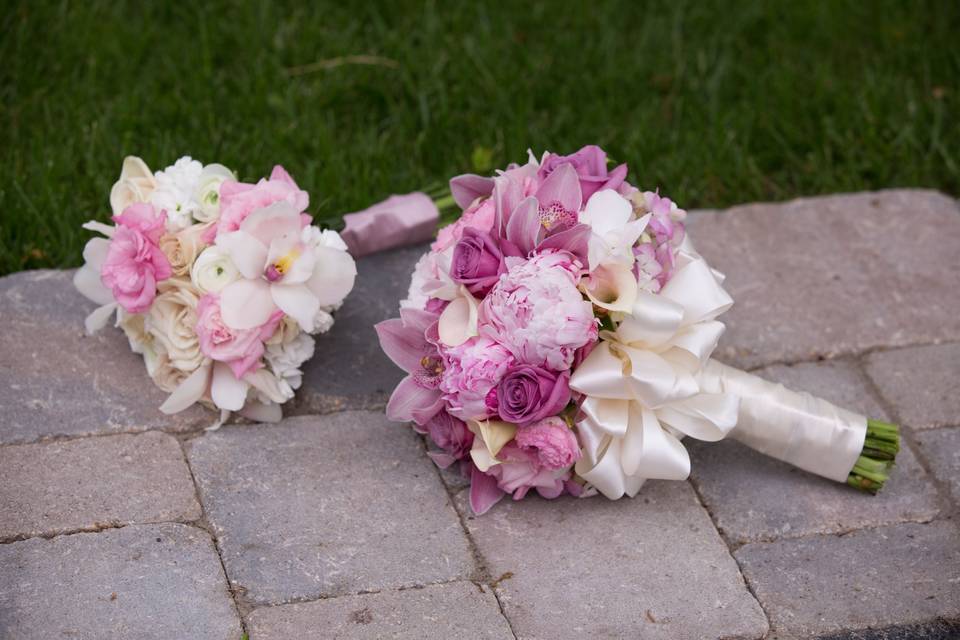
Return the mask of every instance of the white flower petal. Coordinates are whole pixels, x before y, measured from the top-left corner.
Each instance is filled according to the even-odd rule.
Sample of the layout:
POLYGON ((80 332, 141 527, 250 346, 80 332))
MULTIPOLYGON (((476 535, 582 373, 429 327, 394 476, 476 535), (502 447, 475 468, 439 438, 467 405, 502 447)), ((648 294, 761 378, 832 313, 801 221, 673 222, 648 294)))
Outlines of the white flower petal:
POLYGON ((219 235, 216 240, 216 245, 226 251, 233 263, 244 277, 250 279, 260 278, 263 274, 267 263, 268 247, 259 240, 253 236, 243 231, 237 231, 219 235))
POLYGON ((604 189, 594 194, 588 202, 581 216, 580 221, 590 225, 594 232, 602 236, 610 231, 620 229, 628 222, 632 214, 632 205, 614 190, 604 189))
POLYGON ((633 274, 631 267, 616 263, 610 263, 594 269, 588 277, 584 278, 582 287, 587 296, 595 305, 608 310, 629 313, 632 309, 638 294, 638 286, 637 281, 633 274))
POLYGON ((225 325, 238 330, 249 329, 260 326, 267 322, 277 308, 273 300, 268 283, 263 280, 240 280, 229 285, 221 293, 221 315, 225 325))
POLYGON ((214 403, 218 408, 231 411, 239 411, 244 406, 249 385, 246 381, 237 379, 228 365, 222 362, 215 362, 213 366, 213 373, 211 387, 211 397, 214 403))
POLYGON ((471 296, 467 294, 452 301, 441 314, 438 324, 438 331, 441 342, 448 346, 458 346, 470 338, 478 334, 478 308, 477 301, 471 296))
POLYGON ((264 208, 254 211, 239 225, 241 230, 253 236, 267 247, 274 238, 289 234, 299 234, 301 227, 301 221, 299 213, 291 204, 285 201, 278 201, 264 208))
POLYGON ((313 274, 306 284, 317 297, 321 306, 337 305, 349 294, 353 287, 357 272, 355 263, 351 255, 343 251, 326 247, 318 247, 314 249, 316 260, 313 274))
POLYGON ((208 387, 212 368, 210 364, 204 364, 195 371, 180 384, 160 407, 160 411, 167 415, 177 413, 191 406, 203 396, 208 387))
POLYGON ((274 303, 285 313, 297 321, 301 328, 306 331, 312 331, 316 315, 320 307, 320 303, 317 297, 306 285, 300 284, 287 285, 283 284, 274 284, 270 288, 274 303))
POLYGON ((85 328, 88 335, 92 335, 104 327, 107 323, 111 315, 118 307, 117 303, 112 301, 99 307, 89 314, 85 320, 85 328))

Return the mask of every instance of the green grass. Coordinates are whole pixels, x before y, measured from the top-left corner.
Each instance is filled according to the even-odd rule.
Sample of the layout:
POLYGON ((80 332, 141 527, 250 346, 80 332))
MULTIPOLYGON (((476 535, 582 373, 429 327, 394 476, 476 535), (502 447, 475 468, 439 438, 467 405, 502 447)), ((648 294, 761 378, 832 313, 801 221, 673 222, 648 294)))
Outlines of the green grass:
POLYGON ((914 185, 960 192, 960 4, 954 1, 604 2, 444 3, 440 2, 328 3, 305 9, 296 3, 141 3, 93 0, 84 2, 17 1, 0 14, 0 93, 3 126, 0 143, 0 272, 77 265, 87 233, 78 226, 88 218, 107 218, 109 191, 125 154, 139 154, 156 170, 184 154, 229 165, 249 180, 267 173, 274 163, 283 163, 312 197, 311 211, 328 222, 395 192, 406 192, 472 168, 483 170, 525 157, 526 148, 569 151, 594 141, 630 165, 635 184, 660 188, 689 208, 831 192, 914 185))

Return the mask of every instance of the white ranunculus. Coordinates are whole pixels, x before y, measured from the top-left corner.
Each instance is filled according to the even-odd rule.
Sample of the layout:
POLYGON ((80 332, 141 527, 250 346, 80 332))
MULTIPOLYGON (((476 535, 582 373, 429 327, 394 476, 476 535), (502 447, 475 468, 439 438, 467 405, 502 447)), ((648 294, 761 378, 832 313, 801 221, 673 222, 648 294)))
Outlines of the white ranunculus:
POLYGON ((143 160, 134 156, 128 156, 124 159, 120 177, 111 189, 110 202, 113 215, 119 216, 129 205, 140 202, 148 202, 157 185, 155 177, 143 160))
POLYGON ((218 293, 228 285, 240 279, 240 274, 230 257, 227 251, 217 246, 210 246, 201 252, 193 264, 190 274, 193 285, 201 294, 210 293, 218 293))
POLYGON ((236 176, 225 166, 218 164, 212 164, 204 166, 193 193, 193 198, 199 207, 193 212, 194 219, 200 222, 211 222, 218 219, 220 214, 220 198, 219 193, 222 183, 227 180, 235 180, 236 176))
POLYGON ((187 155, 177 160, 174 164, 155 174, 156 188, 150 197, 150 203, 159 210, 165 211, 167 216, 167 229, 174 232, 183 229, 192 224, 194 213, 199 210, 200 206, 194 198, 194 192, 199 182, 204 166, 198 161, 194 160, 187 155))

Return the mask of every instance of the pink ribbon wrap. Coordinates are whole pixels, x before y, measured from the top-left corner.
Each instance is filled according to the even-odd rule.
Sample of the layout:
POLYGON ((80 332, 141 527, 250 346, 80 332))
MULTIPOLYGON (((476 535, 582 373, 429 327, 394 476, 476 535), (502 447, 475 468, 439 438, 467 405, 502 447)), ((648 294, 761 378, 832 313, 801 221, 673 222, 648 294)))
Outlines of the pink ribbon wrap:
POLYGON ((340 235, 347 245, 352 256, 356 258, 380 251, 424 242, 433 238, 439 221, 439 212, 431 198, 419 191, 403 195, 394 195, 364 210, 344 215, 345 226, 340 235))

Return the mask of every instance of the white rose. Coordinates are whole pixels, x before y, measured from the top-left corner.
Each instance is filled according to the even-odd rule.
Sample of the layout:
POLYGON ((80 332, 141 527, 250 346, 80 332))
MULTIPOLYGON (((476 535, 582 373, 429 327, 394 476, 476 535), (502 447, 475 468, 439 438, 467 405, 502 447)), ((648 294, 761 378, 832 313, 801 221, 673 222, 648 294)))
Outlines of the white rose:
POLYGON ((191 280, 195 288, 201 293, 218 293, 226 286, 240 279, 240 274, 226 251, 217 246, 210 246, 200 253, 193 265, 190 274, 191 280))
POLYGON ((145 317, 144 328, 166 355, 171 366, 182 371, 191 372, 195 370, 202 364, 204 357, 201 351, 196 328, 199 293, 193 287, 190 281, 184 278, 171 278, 161 283, 158 294, 145 317))
POLYGON ((201 222, 210 222, 218 219, 220 214, 219 190, 224 180, 236 180, 235 175, 225 166, 218 164, 211 164, 204 167, 193 193, 193 198, 199 208, 193 212, 194 219, 201 222))
POLYGON ((129 206, 136 203, 149 201, 151 196, 157 185, 156 178, 141 158, 133 156, 127 156, 123 162, 120 178, 112 187, 110 195, 111 208, 114 215, 119 215, 129 206))

